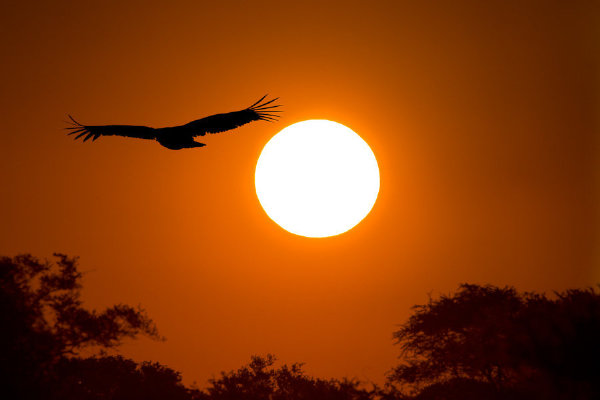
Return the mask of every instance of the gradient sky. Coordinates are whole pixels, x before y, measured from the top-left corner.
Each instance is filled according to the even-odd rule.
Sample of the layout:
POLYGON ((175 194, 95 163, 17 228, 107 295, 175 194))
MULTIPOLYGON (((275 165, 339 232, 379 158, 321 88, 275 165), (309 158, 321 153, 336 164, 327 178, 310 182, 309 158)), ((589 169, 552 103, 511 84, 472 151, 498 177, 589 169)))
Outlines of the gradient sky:
POLYGON ((341 2, 231 1, 25 2, 4 0, 0 6, 2 131, 0 135, 0 254, 14 255, 25 251, 44 258, 57 251, 81 257, 86 306, 102 307, 121 302, 145 307, 168 341, 161 343, 142 340, 125 344, 123 353, 138 360, 156 360, 184 373, 184 381, 202 384, 215 373, 239 367, 253 354, 275 353, 283 362, 303 361, 309 374, 325 377, 350 377, 381 382, 400 352, 392 343, 392 332, 409 316, 411 306, 455 289, 460 282, 513 285, 521 290, 549 291, 600 283, 600 59, 600 11, 597 2, 457 2, 345 1, 341 2), (367 141, 377 157, 381 175, 380 197, 371 213, 355 229, 334 238, 310 239, 289 234, 267 218, 254 192, 254 169, 262 147, 276 132, 295 122, 316 118, 332 119, 351 128, 367 141), (207 148, 171 152, 154 142, 112 137, 82 143, 65 136, 66 113, 87 124, 176 125, 211 114, 244 108, 266 93, 280 97, 286 111, 279 123, 258 122, 206 139, 207 148))

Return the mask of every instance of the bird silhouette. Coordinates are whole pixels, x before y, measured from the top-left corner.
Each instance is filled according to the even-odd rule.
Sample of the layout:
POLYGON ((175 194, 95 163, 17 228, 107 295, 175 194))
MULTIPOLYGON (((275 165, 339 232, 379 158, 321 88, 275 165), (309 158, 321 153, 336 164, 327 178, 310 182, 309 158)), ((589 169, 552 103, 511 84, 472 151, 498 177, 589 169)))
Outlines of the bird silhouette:
POLYGON ((146 126, 126 125, 82 125, 69 115, 74 125, 66 128, 71 131, 66 135, 77 135, 74 140, 84 137, 84 142, 90 139, 94 141, 101 136, 119 136, 155 140, 168 149, 176 150, 187 148, 203 147, 207 144, 194 141, 194 137, 203 136, 209 133, 214 134, 237 128, 253 121, 261 120, 271 122, 276 121, 281 111, 274 109, 281 106, 271 104, 279 98, 265 101, 267 94, 252 105, 242 110, 227 113, 217 114, 193 121, 183 125, 170 127, 154 128, 146 126))

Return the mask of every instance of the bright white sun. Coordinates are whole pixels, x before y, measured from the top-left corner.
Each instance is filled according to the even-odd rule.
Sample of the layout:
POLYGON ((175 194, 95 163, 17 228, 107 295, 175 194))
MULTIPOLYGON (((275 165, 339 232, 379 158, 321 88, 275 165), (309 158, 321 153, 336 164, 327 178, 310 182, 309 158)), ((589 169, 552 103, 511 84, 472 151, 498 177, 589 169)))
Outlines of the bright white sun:
POLYGON ((287 231, 299 235, 309 237, 326 237, 340 234, 354 227, 370 212, 376 200, 380 186, 379 171, 376 159, 370 148, 362 138, 350 129, 341 124, 327 120, 306 120, 286 127, 272 138, 265 146, 258 160, 255 175, 255 185, 259 201, 270 218, 287 231))

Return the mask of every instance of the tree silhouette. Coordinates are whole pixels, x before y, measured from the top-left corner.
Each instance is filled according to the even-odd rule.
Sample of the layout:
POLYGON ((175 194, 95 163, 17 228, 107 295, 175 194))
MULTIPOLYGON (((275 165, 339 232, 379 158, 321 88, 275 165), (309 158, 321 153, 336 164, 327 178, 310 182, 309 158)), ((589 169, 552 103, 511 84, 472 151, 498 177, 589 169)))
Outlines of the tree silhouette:
POLYGON ((414 312, 393 336, 402 349, 402 362, 390 372, 385 391, 375 387, 368 391, 355 380, 313 378, 305 374, 300 363, 275 367, 275 356, 252 357, 250 363, 211 380, 204 391, 188 388, 182 383, 180 373, 156 362, 137 362, 118 356, 105 356, 104 350, 116 347, 125 339, 145 335, 155 339, 161 339, 153 322, 142 309, 119 304, 99 312, 85 309, 80 299, 81 277, 76 259, 55 253, 56 262, 41 261, 30 255, 0 258, 0 399, 9 394, 18 399, 83 400, 368 400, 444 400, 567 399, 588 400, 600 398, 600 293, 593 289, 569 290, 549 297, 543 294, 517 292, 514 288, 463 284, 456 292, 414 307, 414 312), (90 347, 101 350, 100 356, 81 358, 81 350, 90 347))
POLYGON ((120 304, 99 312, 83 308, 80 296, 82 274, 77 270, 77 259, 56 253, 57 262, 41 261, 30 255, 20 255, 13 258, 0 257, 0 336, 0 381, 4 390, 20 394, 19 398, 40 397, 49 383, 56 379, 55 366, 66 358, 75 356, 84 348, 95 345, 105 349, 118 346, 124 338, 131 338, 143 333, 155 339, 160 338, 153 322, 142 309, 120 304))
POLYGON ((309 377, 303 373, 302 364, 295 363, 290 367, 284 365, 279 368, 274 367, 276 358, 270 354, 265 357, 253 356, 249 364, 240 368, 236 371, 222 372, 220 378, 210 380, 210 384, 204 393, 203 400, 305 400, 368 400, 374 392, 359 388, 359 382, 351 380, 339 380, 333 379, 327 380, 309 377))
POLYGON ((368 400, 373 393, 360 388, 358 382, 349 380, 326 380, 305 376, 301 364, 274 368, 274 356, 253 357, 250 363, 235 371, 221 374, 221 378, 211 380, 208 388, 204 391, 183 386, 180 373, 156 362, 137 362, 118 356, 105 356, 103 350, 117 347, 124 338, 133 338, 141 334, 160 339, 155 325, 142 309, 119 304, 100 312, 85 309, 80 299, 82 273, 78 271, 77 258, 70 258, 62 254, 55 254, 56 262, 42 261, 30 255, 21 255, 14 257, 0 257, 0 363, 0 399, 9 394, 21 399, 80 400, 267 400, 368 400), (82 350, 91 346, 100 349, 100 355, 84 358, 80 356, 82 350))
POLYGON ((402 393, 410 393, 417 399, 523 398, 534 399, 587 399, 600 398, 600 344, 600 294, 592 289, 565 291, 552 298, 536 293, 519 293, 512 287, 503 288, 463 284, 454 295, 445 296, 414 307, 415 312, 394 336, 402 350, 403 362, 389 374, 389 383, 402 393))
POLYGON ((58 363, 55 370, 60 379, 55 381, 51 386, 52 399, 65 399, 98 400, 106 399, 117 400, 190 400, 199 399, 200 393, 197 389, 188 389, 182 384, 180 373, 158 363, 147 362, 137 363, 119 356, 112 356, 108 357, 93 357, 84 359, 76 358, 65 358, 58 363))

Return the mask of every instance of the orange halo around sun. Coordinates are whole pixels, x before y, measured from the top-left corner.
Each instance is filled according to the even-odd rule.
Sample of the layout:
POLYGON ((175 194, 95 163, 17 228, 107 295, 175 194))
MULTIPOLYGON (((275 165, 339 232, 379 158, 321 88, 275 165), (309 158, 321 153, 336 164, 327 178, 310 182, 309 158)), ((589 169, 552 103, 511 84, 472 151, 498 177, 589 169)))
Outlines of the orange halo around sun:
POLYGON ((369 213, 376 201, 380 186, 379 171, 376 158, 367 143, 357 134, 342 124, 327 120, 307 120, 290 125, 271 138, 262 151, 257 163, 255 175, 255 185, 258 198, 267 215, 285 230, 298 235, 309 237, 327 237, 341 234, 353 228, 369 213))

